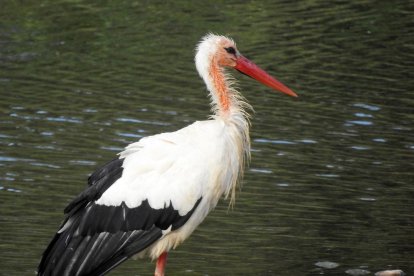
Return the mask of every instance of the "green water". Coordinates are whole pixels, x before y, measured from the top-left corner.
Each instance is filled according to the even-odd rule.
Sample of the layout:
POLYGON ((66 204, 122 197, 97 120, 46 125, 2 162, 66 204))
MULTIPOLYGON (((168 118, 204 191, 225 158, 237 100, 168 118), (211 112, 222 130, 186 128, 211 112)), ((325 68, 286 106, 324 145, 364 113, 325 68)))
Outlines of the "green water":
MULTIPOLYGON (((300 97, 295 99, 276 93, 235 72, 240 88, 255 110, 252 122, 252 159, 234 210, 228 210, 228 202, 223 201, 186 242, 170 254, 167 275, 349 275, 351 269, 361 269, 373 275, 377 270, 401 268, 410 276, 414 272, 414 3, 407 1, 224 1, 199 3, 151 1, 2 1, 0 8, 0 275, 33 275, 43 250, 60 224, 64 206, 84 188, 87 176, 96 168, 110 159, 126 145, 145 136, 178 129, 210 115, 207 94, 193 64, 194 48, 199 39, 209 31, 234 37, 241 52, 296 91, 300 97), (318 266, 318 262, 336 263, 338 267, 330 269, 318 266)), ((154 264, 147 260, 125 262, 109 275, 152 275, 154 264)))

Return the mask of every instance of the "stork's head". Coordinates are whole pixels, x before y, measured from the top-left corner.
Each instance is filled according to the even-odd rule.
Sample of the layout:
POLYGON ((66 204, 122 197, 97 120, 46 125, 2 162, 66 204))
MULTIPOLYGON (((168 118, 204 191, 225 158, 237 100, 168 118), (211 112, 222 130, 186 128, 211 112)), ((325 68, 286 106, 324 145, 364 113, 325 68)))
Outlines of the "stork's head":
POLYGON ((291 96, 297 97, 296 93, 274 78, 267 73, 251 61, 244 57, 238 50, 234 41, 228 37, 211 34, 207 34, 201 41, 197 48, 197 53, 195 59, 197 69, 201 77, 206 78, 209 73, 209 67, 212 62, 216 62, 219 66, 233 68, 246 75, 262 83, 267 86, 291 96))

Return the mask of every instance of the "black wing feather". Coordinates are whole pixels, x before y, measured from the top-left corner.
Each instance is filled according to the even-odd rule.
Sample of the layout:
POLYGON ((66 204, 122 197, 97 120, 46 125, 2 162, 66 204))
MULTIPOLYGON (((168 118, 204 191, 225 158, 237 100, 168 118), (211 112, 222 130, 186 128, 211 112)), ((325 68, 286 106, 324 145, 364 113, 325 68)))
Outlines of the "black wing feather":
POLYGON ((122 166, 124 159, 117 159, 112 160, 99 169, 94 172, 88 179, 88 186, 85 190, 72 200, 64 210, 65 213, 76 212, 77 208, 83 207, 85 205, 89 202, 97 199, 101 197, 104 192, 114 183, 121 177, 123 170, 122 166))
POLYGON ((118 206, 108 206, 96 204, 95 201, 100 198, 105 191, 122 176, 123 168, 122 169, 123 159, 114 159, 92 174, 88 180, 88 187, 65 208, 66 217, 60 229, 56 234, 44 252, 38 268, 38 275, 57 275, 61 276, 84 275, 103 275, 127 259, 150 246, 162 236, 162 231, 170 227, 175 230, 185 224, 199 204, 202 198, 198 200, 190 212, 183 216, 179 215, 178 211, 173 208, 172 203, 161 209, 153 209, 147 200, 143 201, 140 206, 131 209, 123 202, 118 206))

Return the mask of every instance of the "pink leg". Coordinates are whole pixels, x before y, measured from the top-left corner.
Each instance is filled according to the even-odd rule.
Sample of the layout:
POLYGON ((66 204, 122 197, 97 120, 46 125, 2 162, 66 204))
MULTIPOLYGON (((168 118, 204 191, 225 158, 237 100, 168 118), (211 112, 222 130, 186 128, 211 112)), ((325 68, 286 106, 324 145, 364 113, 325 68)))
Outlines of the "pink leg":
POLYGON ((165 268, 167 260, 167 252, 163 252, 158 258, 157 260, 156 267, 154 275, 157 276, 164 276, 165 274, 165 268))

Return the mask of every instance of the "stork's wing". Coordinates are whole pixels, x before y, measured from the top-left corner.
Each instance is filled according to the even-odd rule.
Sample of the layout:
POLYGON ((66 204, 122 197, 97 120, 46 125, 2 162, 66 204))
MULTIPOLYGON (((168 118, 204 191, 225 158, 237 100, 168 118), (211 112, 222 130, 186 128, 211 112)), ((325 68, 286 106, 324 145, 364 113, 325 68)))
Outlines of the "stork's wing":
MULTIPOLYGON (((137 196, 133 192, 129 193, 130 182, 134 180, 145 182, 145 178, 134 175, 135 170, 131 166, 131 159, 128 165, 124 164, 128 158, 143 159, 130 153, 127 149, 126 154, 119 159, 115 159, 93 173, 89 179, 87 188, 65 208, 66 218, 61 227, 45 251, 38 268, 38 275, 102 275, 132 256, 146 248, 162 237, 164 229, 176 230, 185 224, 199 204, 202 198, 200 196, 184 209, 174 208, 173 202, 164 200, 161 207, 148 202, 155 197, 145 196, 146 192, 154 194, 154 189, 160 189, 159 185, 155 183, 151 186, 137 192, 140 197, 136 200, 137 196), (135 205, 127 204, 131 199, 135 199, 135 205), (111 202, 113 194, 117 199, 111 202)), ((138 187, 139 183, 132 183, 138 187)), ((133 191, 137 190, 133 184, 133 191)), ((129 150, 134 152, 134 148, 129 150)), ((168 179, 163 182, 168 183, 168 179)))

